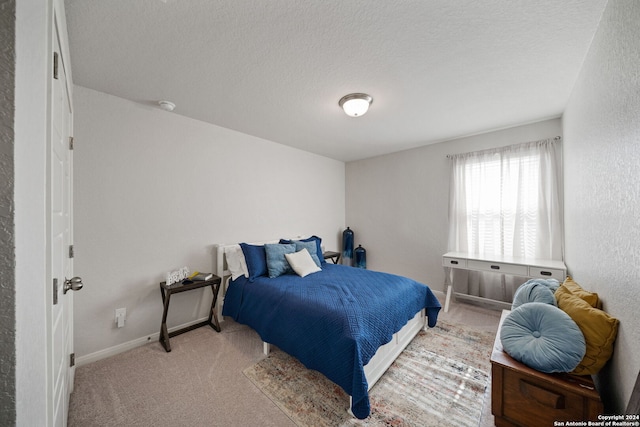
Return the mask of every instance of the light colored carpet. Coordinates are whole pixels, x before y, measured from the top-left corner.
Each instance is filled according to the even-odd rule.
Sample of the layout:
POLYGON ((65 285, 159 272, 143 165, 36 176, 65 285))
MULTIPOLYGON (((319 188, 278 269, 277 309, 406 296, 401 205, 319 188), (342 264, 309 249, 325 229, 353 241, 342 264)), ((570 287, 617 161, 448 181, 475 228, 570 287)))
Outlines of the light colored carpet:
MULTIPOLYGON (((72 427, 99 426, 283 426, 296 426, 289 417, 250 381, 242 372, 264 358, 261 341, 255 331, 227 319, 222 325, 222 333, 217 333, 207 326, 170 339, 173 351, 167 354, 157 341, 90 364, 78 367, 75 380, 75 389, 71 396, 68 425, 72 427)), ((500 312, 453 301, 449 312, 439 314, 442 322, 466 325, 469 330, 495 332, 499 321, 500 312)), ((482 427, 493 426, 493 417, 490 413, 490 395, 488 386, 480 423, 482 427)), ((445 295, 437 294, 443 304, 445 295)))
POLYGON ((274 352, 268 357, 243 372, 299 426, 422 426, 478 427, 482 415, 484 395, 489 379, 489 357, 494 337, 494 333, 477 331, 440 321, 436 327, 421 331, 370 391, 371 414, 366 420, 356 420, 347 413, 348 397, 343 390, 317 372, 307 369, 295 359, 280 351, 274 352))
POLYGON ((228 426, 271 426, 276 427, 295 426, 291 420, 267 398, 242 374, 242 370, 264 357, 261 343, 257 334, 249 328, 231 321, 222 322, 222 332, 218 333, 209 327, 202 327, 181 335, 171 338, 172 351, 167 353, 157 341, 99 361, 79 367, 76 371, 75 388, 71 396, 68 425, 72 427, 135 426, 171 427, 228 426))

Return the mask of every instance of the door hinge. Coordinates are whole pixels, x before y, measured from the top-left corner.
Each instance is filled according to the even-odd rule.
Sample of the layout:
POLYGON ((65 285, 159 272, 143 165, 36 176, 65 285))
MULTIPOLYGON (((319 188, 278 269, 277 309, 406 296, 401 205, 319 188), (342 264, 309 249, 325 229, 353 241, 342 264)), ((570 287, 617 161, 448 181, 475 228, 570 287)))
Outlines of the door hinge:
POLYGON ((69 248, 69 255, 68 253, 69 258, 74 258, 74 245, 70 245, 69 248))
POLYGON ((58 79, 58 58, 59 56, 57 52, 54 52, 53 63, 53 77, 54 79, 58 79))
POLYGON ((58 301, 58 280, 59 279, 55 278, 53 280, 53 305, 57 305, 58 301))
POLYGON ((74 367, 75 365, 75 353, 71 353, 70 356, 70 367, 74 367))
POLYGON ((69 138, 69 149, 72 150, 74 149, 74 138, 75 137, 71 136, 69 138))

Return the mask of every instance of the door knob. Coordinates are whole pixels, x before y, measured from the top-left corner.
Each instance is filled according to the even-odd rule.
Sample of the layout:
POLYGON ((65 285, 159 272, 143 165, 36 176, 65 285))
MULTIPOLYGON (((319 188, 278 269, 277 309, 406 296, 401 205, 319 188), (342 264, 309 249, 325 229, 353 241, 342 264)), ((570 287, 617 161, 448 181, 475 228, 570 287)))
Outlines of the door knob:
POLYGON ((80 277, 74 277, 70 279, 65 279, 63 290, 63 294, 66 294, 67 291, 70 290, 76 291, 82 289, 83 285, 82 280, 80 277))

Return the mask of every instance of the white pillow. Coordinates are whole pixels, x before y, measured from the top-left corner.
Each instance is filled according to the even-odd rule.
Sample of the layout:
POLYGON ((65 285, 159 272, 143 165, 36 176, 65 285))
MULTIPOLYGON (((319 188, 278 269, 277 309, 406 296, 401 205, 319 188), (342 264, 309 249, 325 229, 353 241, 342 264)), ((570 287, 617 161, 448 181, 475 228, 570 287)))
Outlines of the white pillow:
POLYGON ((235 280, 239 277, 243 275, 248 278, 248 270, 245 259, 244 254, 239 244, 225 248, 225 252, 227 264, 227 266, 231 274, 232 280, 235 280))
POLYGON ((300 277, 304 277, 312 273, 316 272, 321 271, 321 268, 316 265, 307 249, 303 247, 303 249, 297 252, 289 254, 284 254, 289 264, 292 268, 300 277))

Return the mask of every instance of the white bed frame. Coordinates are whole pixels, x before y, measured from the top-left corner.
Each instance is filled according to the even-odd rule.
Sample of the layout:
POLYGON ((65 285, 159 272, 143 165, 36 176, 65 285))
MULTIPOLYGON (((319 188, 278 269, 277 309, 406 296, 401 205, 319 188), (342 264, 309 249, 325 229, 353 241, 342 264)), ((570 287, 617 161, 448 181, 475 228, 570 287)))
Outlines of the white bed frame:
MULTIPOLYGON (((409 320, 402 329, 394 334, 392 340, 388 343, 379 347, 374 356, 364 368, 365 376, 367 380, 369 390, 373 387, 400 354, 426 324, 426 317, 425 310, 421 309, 411 320, 409 320)), ((226 266, 225 249, 235 245, 215 244, 216 261, 216 275, 221 277, 222 281, 217 302, 218 317, 220 321, 224 321, 222 314, 222 308, 224 301, 224 296, 231 276, 229 271, 226 266)), ((263 342, 263 350, 265 355, 268 355, 270 350, 270 343, 263 342)), ((251 244, 277 243, 277 241, 257 242, 251 244)), ((350 395, 349 412, 351 407, 351 397, 350 395)), ((302 237, 298 236, 294 239, 299 239, 302 237)))

